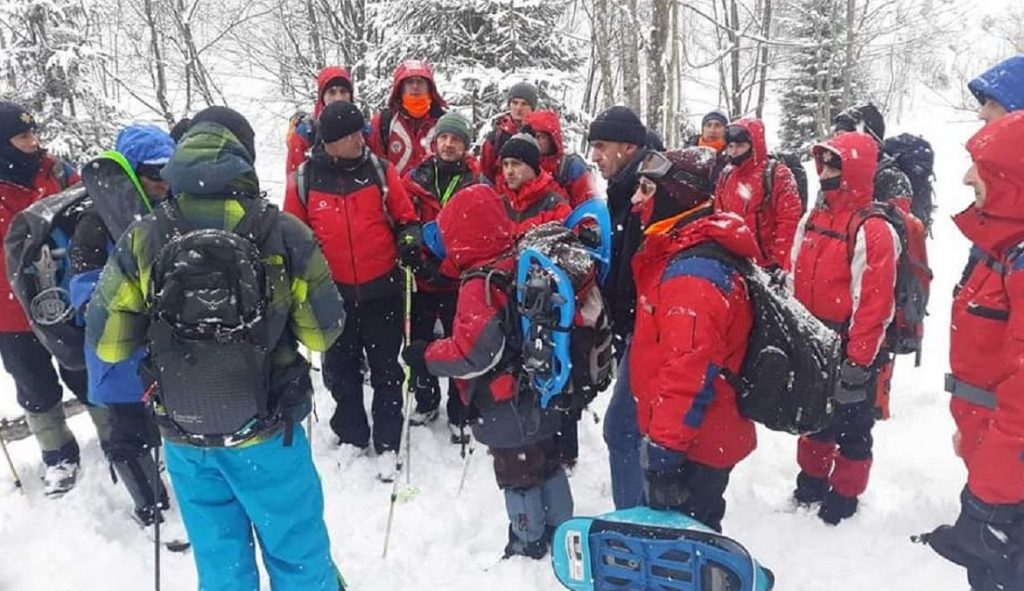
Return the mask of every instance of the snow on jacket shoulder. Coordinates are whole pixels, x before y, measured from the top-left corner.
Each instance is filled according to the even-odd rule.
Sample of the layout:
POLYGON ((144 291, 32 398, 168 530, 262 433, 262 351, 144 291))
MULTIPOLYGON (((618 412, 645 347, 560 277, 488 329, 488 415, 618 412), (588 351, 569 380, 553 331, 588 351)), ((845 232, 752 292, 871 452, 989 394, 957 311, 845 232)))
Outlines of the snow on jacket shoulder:
POLYGON ((769 155, 765 138, 764 123, 757 119, 743 118, 731 124, 745 128, 751 137, 751 156, 738 166, 726 168, 718 180, 715 193, 716 210, 737 213, 755 233, 761 252, 756 260, 760 266, 784 266, 792 248, 794 233, 803 209, 795 179, 792 172, 782 163, 776 164, 772 181, 772 195, 765 196, 765 171, 769 164, 769 155))
POLYGON ((683 213, 670 231, 648 234, 632 262, 637 290, 636 321, 630 356, 630 385, 636 399, 639 430, 660 445, 683 453, 692 460, 714 467, 731 467, 751 453, 757 442, 753 423, 739 414, 734 391, 720 372, 724 369, 738 373, 746 351, 754 315, 743 278, 733 269, 716 259, 686 255, 688 249, 711 241, 738 256, 754 258, 758 250, 752 234, 739 217, 728 213, 712 214, 710 205, 683 213))

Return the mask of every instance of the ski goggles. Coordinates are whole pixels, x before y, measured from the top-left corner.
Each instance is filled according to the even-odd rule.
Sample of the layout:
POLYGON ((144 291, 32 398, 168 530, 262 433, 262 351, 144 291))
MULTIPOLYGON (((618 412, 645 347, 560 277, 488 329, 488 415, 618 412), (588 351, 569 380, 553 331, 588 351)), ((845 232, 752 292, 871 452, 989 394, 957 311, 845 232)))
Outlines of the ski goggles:
POLYGON ((637 171, 637 174, 642 177, 655 178, 660 178, 666 175, 671 169, 672 163, 663 152, 652 152, 645 157, 637 171))
MULTIPOLYGON (((710 180, 677 167, 673 170, 673 163, 663 152, 651 152, 643 161, 638 169, 637 173, 640 178, 640 191, 646 195, 652 195, 656 189, 656 185, 648 179, 657 179, 666 178, 686 185, 703 192, 710 192, 713 188, 710 180), (645 189, 651 190, 648 193, 645 189), (648 185, 644 186, 646 181, 648 185)), ((713 154, 709 157, 714 158, 713 154)))
POLYGON ((155 182, 160 182, 164 179, 159 175, 164 165, 144 164, 140 164, 135 171, 137 176, 155 182))
POLYGON ((751 137, 749 131, 744 127, 737 125, 730 125, 725 128, 724 138, 727 144, 732 143, 752 143, 751 137))

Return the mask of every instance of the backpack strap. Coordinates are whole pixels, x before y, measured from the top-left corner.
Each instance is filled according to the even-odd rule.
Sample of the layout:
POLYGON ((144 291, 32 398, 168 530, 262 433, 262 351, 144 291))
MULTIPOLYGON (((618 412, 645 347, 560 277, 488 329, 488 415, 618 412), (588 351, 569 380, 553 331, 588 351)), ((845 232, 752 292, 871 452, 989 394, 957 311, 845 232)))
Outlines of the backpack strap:
POLYGON ((298 198, 303 208, 307 208, 309 193, 309 186, 307 166, 309 160, 305 160, 300 164, 295 173, 297 193, 298 198))
POLYGON ((389 152, 389 139, 393 117, 389 108, 385 108, 380 112, 379 127, 380 141, 385 153, 389 152))
POLYGON ((389 190, 386 172, 386 168, 387 164, 380 158, 376 155, 370 152, 369 157, 375 172, 375 176, 380 193, 382 205, 382 210, 390 226, 394 228, 395 224, 388 209, 388 196, 389 190))
POLYGON ((763 197, 759 209, 759 213, 767 208, 773 197, 774 187, 774 176, 780 160, 770 155, 763 174, 763 197))
POLYGON ((558 184, 563 187, 568 184, 568 175, 571 164, 571 159, 569 155, 563 154, 560 159, 556 172, 555 179, 558 184))

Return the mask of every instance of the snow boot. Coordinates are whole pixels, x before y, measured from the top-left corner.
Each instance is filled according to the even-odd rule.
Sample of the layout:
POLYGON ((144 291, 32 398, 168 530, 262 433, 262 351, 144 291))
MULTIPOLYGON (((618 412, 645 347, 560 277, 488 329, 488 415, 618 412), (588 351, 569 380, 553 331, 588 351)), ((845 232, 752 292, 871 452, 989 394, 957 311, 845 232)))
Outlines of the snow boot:
POLYGON ((828 482, 826 478, 815 478, 809 475, 805 472, 801 471, 797 477, 797 484, 793 494, 793 499, 798 506, 809 506, 823 501, 829 488, 828 482))
POLYGON ((470 433, 468 428, 449 423, 448 428, 450 436, 449 439, 451 444, 456 445, 465 445, 470 443, 470 433))
POLYGON ((44 463, 51 467, 61 461, 71 461, 77 464, 79 459, 79 449, 74 436, 68 428, 62 404, 58 403, 51 408, 40 413, 28 411, 25 412, 25 419, 30 431, 34 436, 42 452, 44 463))
POLYGON ((414 426, 424 426, 435 421, 439 415, 439 409, 433 408, 435 409, 423 411, 417 410, 412 413, 409 420, 410 424, 414 426))
POLYGON ((858 506, 858 499, 855 497, 847 497, 839 494, 832 489, 825 495, 818 513, 818 517, 827 524, 833 525, 837 525, 844 519, 851 517, 856 513, 858 506))
POLYGON ((46 466, 46 470, 43 477, 44 485, 44 495, 50 498, 58 498, 73 489, 77 482, 77 478, 79 469, 79 464, 77 461, 61 460, 54 464, 46 466))
POLYGON ((514 556, 524 556, 536 560, 541 560, 547 555, 553 530, 549 535, 546 530, 541 538, 531 542, 526 542, 519 538, 514 531, 510 523, 508 530, 508 542, 505 547, 502 559, 508 559, 514 556))
POLYGON ((123 484, 128 492, 134 504, 134 514, 137 521, 144 526, 151 525, 155 518, 157 503, 163 511, 169 508, 168 493, 159 475, 159 470, 152 456, 145 451, 136 456, 118 459, 111 462, 112 469, 123 484))
POLYGON ((397 475, 396 465, 397 455, 395 451, 386 451, 379 454, 376 459, 377 475, 377 479, 384 483, 392 483, 397 475))

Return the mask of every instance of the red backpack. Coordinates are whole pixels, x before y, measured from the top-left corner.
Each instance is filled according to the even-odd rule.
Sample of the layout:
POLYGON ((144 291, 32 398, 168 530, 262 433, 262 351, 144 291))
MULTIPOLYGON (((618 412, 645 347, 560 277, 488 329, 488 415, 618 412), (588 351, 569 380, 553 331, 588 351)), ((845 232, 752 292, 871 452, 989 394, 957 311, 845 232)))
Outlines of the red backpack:
POLYGON ((882 218, 893 227, 900 240, 901 254, 897 264, 897 275, 895 291, 895 316, 888 330, 887 343, 895 354, 915 354, 915 366, 920 366, 924 327, 924 320, 927 315, 927 306, 933 274, 928 264, 926 241, 928 232, 920 219, 890 203, 876 202, 852 216, 847 235, 848 251, 852 261, 857 233, 864 222, 873 217, 882 218))

